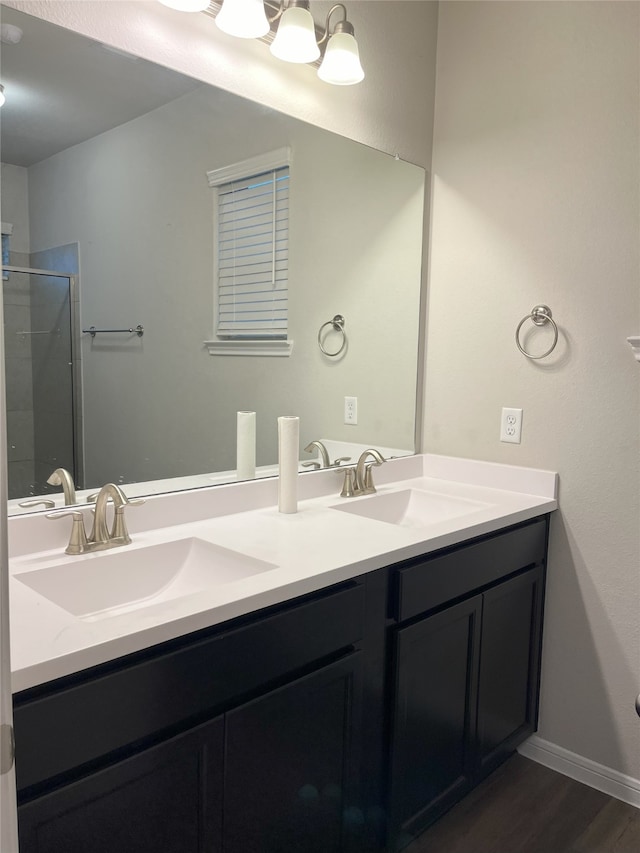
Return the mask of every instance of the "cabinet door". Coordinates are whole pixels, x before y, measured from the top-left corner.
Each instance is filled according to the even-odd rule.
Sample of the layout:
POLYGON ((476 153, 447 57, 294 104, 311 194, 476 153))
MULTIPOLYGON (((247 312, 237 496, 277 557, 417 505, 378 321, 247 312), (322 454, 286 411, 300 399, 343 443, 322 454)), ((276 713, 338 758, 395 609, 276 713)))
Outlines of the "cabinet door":
POLYGON ((392 849, 399 849, 441 814, 470 787, 473 768, 477 690, 477 661, 480 632, 481 597, 477 596, 399 631, 397 636, 395 702, 392 729, 390 831, 392 849))
POLYGON ((523 740, 536 729, 537 721, 543 591, 543 570, 539 566, 484 593, 478 705, 478 773, 485 775, 495 768, 523 740))
POLYGON ((225 763, 224 853, 336 853, 349 850, 364 826, 355 783, 359 761, 358 748, 361 654, 356 652, 341 660, 229 712, 226 718, 225 763))
POLYGON ((169 853, 217 853, 221 850, 220 837, 223 728, 222 717, 210 722, 25 804, 19 808, 20 853, 169 853))

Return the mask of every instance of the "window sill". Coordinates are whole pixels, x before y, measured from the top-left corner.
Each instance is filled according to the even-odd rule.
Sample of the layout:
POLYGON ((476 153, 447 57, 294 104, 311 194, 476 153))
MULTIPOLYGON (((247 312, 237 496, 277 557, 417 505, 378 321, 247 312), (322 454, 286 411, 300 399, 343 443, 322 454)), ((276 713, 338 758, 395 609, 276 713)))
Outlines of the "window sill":
POLYGON ((267 339, 265 340, 209 340, 204 342, 211 356, 247 356, 290 357, 293 347, 293 340, 267 339))

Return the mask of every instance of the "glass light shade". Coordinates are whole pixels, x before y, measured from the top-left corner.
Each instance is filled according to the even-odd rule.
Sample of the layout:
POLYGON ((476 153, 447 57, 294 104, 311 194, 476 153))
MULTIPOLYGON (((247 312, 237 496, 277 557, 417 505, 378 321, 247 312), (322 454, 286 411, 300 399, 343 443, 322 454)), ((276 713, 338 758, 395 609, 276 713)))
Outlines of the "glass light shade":
POLYGON ((189 12, 199 12, 208 8, 209 4, 209 0, 158 0, 164 5, 175 10, 189 12))
POLYGON ((299 7, 292 7, 285 10, 281 18, 275 38, 270 47, 271 53, 278 58, 285 61, 295 63, 307 63, 315 61, 320 55, 320 51, 316 41, 314 20, 309 10, 299 7))
POLYGON ((215 19, 216 26, 224 32, 230 35, 242 38, 259 38, 267 34, 271 28, 266 15, 263 0, 223 0, 223 4, 215 19))
POLYGON ((352 34, 339 32, 330 37, 322 63, 318 71, 318 75, 323 81, 336 85, 352 85, 361 82, 365 76, 360 62, 357 42, 352 34))

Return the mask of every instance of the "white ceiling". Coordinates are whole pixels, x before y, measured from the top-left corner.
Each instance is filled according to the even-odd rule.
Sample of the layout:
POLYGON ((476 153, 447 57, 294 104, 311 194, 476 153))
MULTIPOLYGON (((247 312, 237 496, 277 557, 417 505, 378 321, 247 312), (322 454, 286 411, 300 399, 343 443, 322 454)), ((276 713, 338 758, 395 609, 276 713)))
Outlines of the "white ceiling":
POLYGON ((112 49, 42 20, 3 6, 0 10, 1 22, 18 25, 24 32, 19 44, 0 44, 0 81, 5 87, 6 104, 0 109, 0 159, 5 163, 22 166, 30 166, 58 152, 146 113, 202 85, 199 81, 112 49))

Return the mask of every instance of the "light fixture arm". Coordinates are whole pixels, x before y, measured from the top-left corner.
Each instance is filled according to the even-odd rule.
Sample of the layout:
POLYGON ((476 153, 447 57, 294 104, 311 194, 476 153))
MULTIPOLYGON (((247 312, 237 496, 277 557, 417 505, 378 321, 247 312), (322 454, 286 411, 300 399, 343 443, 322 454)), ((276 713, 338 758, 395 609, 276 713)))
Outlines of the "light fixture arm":
POLYGON ((273 15, 267 14, 267 18, 270 24, 273 24, 281 18, 285 10, 289 8, 300 7, 306 9, 308 12, 310 5, 309 0, 287 0, 279 0, 279 3, 274 0, 264 0, 266 8, 273 11, 273 15))
POLYGON ((328 40, 330 33, 330 19, 332 15, 337 9, 341 9, 344 16, 343 20, 336 23, 333 32, 336 33, 343 32, 353 36, 354 34, 354 29, 352 25, 347 19, 347 13, 346 8, 343 4, 339 3, 333 6, 329 11, 326 18, 325 31, 318 43, 319 47, 328 40))
POLYGON ((271 25, 272 24, 279 20, 283 13, 285 9, 285 0, 280 0, 280 2, 273 2, 273 0, 265 0, 265 5, 267 8, 267 10, 273 10, 274 14, 273 15, 267 14, 267 19, 271 25))

